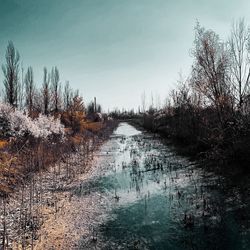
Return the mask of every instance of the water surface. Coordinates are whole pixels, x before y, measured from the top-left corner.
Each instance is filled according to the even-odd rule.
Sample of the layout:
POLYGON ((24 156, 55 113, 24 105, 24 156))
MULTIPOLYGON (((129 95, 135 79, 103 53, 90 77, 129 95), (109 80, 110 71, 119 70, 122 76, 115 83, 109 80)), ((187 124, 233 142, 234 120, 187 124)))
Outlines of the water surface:
POLYGON ((109 200, 110 207, 107 211, 107 219, 98 226, 98 239, 95 243, 95 248, 104 249, 213 249, 250 249, 250 205, 249 200, 250 186, 249 177, 240 175, 232 179, 207 170, 183 157, 179 156, 158 138, 148 133, 139 131, 134 127, 126 123, 121 123, 109 141, 103 147, 99 155, 101 164, 105 165, 104 172, 97 177, 92 184, 93 189, 102 192, 109 200))

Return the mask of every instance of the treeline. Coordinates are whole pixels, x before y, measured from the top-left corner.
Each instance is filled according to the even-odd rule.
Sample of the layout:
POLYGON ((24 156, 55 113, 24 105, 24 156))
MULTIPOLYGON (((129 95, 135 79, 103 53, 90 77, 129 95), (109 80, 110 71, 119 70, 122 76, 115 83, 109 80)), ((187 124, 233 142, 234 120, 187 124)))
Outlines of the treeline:
POLYGON ((62 155, 77 151, 83 144, 87 144, 91 141, 100 141, 106 137, 116 125, 110 121, 103 122, 101 111, 101 104, 96 104, 96 100, 86 108, 83 99, 78 90, 73 90, 68 81, 63 85, 61 84, 59 70, 55 66, 50 71, 45 67, 43 71, 43 79, 42 83, 36 85, 32 67, 28 67, 25 73, 21 66, 19 53, 11 41, 6 48, 5 61, 2 66, 3 75, 4 75, 2 95, 0 102, 0 198, 2 194, 6 195, 12 192, 14 188, 31 176, 38 170, 49 168, 54 163, 60 161, 55 151, 60 151, 62 155), (31 168, 27 162, 25 155, 34 154, 34 161, 31 168), (39 157, 42 155, 45 160, 41 163, 39 157), (13 166, 15 174, 9 171, 13 166), (48 145, 50 145, 49 153, 48 151, 48 145), (97 123, 94 121, 102 121, 97 123))
POLYGON ((190 76, 186 79, 180 79, 178 88, 172 91, 169 99, 164 111, 163 117, 157 115, 154 124, 155 128, 159 128, 163 125, 162 131, 172 137, 189 146, 189 150, 204 154, 208 157, 214 159, 219 160, 223 163, 234 160, 245 162, 250 160, 249 154, 250 124, 250 97, 249 93, 250 69, 250 37, 249 28, 245 23, 243 18, 232 25, 230 37, 227 41, 222 41, 219 36, 214 31, 205 29, 198 22, 195 28, 195 34, 194 45, 191 51, 194 60, 190 76))
POLYGON ((85 118, 85 105, 83 101, 83 97, 79 94, 79 90, 74 90, 67 81, 63 86, 60 81, 60 74, 57 67, 54 67, 49 71, 45 66, 43 70, 43 78, 40 83, 36 83, 34 79, 34 75, 32 67, 30 65, 25 71, 21 66, 19 51, 14 47, 13 42, 9 41, 5 55, 5 61, 2 66, 3 76, 4 76, 2 94, 2 101, 8 104, 16 109, 25 111, 30 118, 35 118, 42 114, 47 116, 52 115, 55 117, 60 117, 63 124, 67 127, 71 127, 76 133, 79 129, 79 121, 85 118))
POLYGON ((182 76, 178 82, 178 87, 172 91, 167 99, 165 106, 160 110, 156 110, 151 106, 148 111, 140 115, 140 120, 144 126, 152 130, 161 132, 184 145, 188 152, 203 157, 214 159, 218 162, 223 164, 234 160, 243 164, 249 163, 250 159, 250 91, 249 87, 250 77, 250 30, 248 25, 246 25, 243 18, 233 23, 228 40, 224 41, 212 30, 205 29, 198 22, 195 28, 195 34, 194 45, 191 51, 193 59, 192 69, 190 74, 185 80, 182 76))

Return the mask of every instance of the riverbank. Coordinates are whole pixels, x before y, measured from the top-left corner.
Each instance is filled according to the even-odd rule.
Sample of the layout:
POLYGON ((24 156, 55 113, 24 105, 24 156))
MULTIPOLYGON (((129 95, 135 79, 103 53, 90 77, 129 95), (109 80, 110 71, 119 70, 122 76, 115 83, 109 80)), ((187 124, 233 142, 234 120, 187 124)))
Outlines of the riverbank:
MULTIPOLYGON (((0 210, 0 214, 2 221, 0 225, 1 244, 3 249, 46 249, 50 245, 52 249, 60 249, 59 245, 63 246, 66 245, 71 247, 65 249, 72 249, 73 244, 69 239, 69 243, 63 241, 66 235, 77 230, 70 230, 70 221, 77 215, 73 212, 76 211, 71 205, 75 185, 79 184, 84 180, 89 178, 95 167, 94 160, 94 155, 108 138, 117 125, 115 123, 95 132, 93 136, 88 136, 87 143, 83 143, 78 138, 78 142, 71 151, 65 154, 58 155, 58 160, 46 168, 41 169, 32 174, 17 190, 8 195, 5 199, 1 199, 0 210), (56 248, 52 248, 55 244, 56 248)), ((87 214, 90 202, 86 201, 80 205, 87 214)), ((61 152, 60 148, 57 148, 59 154, 61 152)), ((86 226, 86 233, 89 230, 86 226)), ((81 235, 79 231, 77 235, 81 235)))
POLYGON ((112 165, 108 166, 104 176, 100 177, 94 184, 95 188, 104 192, 111 205, 106 218, 97 228, 98 234, 97 249, 200 249, 249 249, 249 216, 248 209, 250 204, 248 196, 249 184, 249 179, 246 175, 239 179, 230 179, 218 174, 211 170, 203 169, 194 162, 190 162, 188 158, 179 155, 159 138, 150 133, 140 131, 125 123, 121 123, 110 143, 112 150, 112 165))
MULTIPOLYGON (((43 220, 37 231, 33 230, 33 244, 30 237, 25 241, 18 242, 20 250, 22 242, 26 242, 25 249, 49 249, 62 250, 99 249, 106 250, 129 249, 155 249, 159 250, 172 249, 180 250, 189 249, 221 249, 238 250, 249 249, 250 244, 249 209, 250 205, 249 194, 249 179, 246 175, 240 179, 228 179, 212 171, 205 170, 195 163, 177 153, 162 141, 159 137, 145 131, 138 130, 134 127, 126 123, 121 123, 114 133, 91 155, 83 173, 77 172, 84 160, 81 155, 81 151, 76 152, 43 176, 42 181, 42 186, 46 187, 39 209, 32 205, 32 210, 37 214, 42 210, 44 214, 43 220), (57 184, 61 181, 63 185, 53 186, 55 176, 53 172, 58 172, 61 167, 61 172, 57 177, 57 184), (73 167, 70 177, 67 177, 67 164, 73 167)), ((24 236, 32 236, 27 230, 24 236)), ((29 198, 29 192, 23 196, 29 198)), ((18 209, 15 214, 19 215, 18 209)))
POLYGON ((169 134, 167 126, 155 126, 153 122, 153 117, 148 117, 145 122, 142 117, 140 118, 127 119, 127 122, 132 125, 139 129, 147 131, 158 135, 168 146, 173 147, 176 152, 181 155, 189 158, 190 160, 199 162, 201 166, 202 165, 208 168, 212 168, 219 171, 219 172, 224 171, 228 172, 229 171, 238 173, 240 172, 244 174, 250 174, 249 163, 248 157, 241 156, 239 159, 237 156, 238 153, 236 148, 233 154, 233 146, 229 149, 230 153, 226 149, 220 149, 216 144, 212 146, 206 147, 203 143, 199 142, 195 142, 191 143, 182 138, 181 139, 177 136, 173 136, 170 132, 169 134))
POLYGON ((193 146, 192 145, 188 145, 179 141, 174 138, 171 137, 167 134, 160 130, 154 129, 153 128, 151 123, 151 126, 146 126, 143 124, 143 120, 138 118, 136 119, 130 119, 125 122, 127 122, 139 130, 144 131, 146 131, 153 134, 161 139, 163 143, 173 148, 173 150, 177 152, 181 155, 187 157, 192 161, 201 160, 201 158, 198 154, 201 152, 197 152, 193 146))
POLYGON ((45 207, 46 215, 46 219, 38 232, 39 239, 34 242, 34 249, 38 250, 49 249, 54 249, 58 250, 63 249, 80 249, 81 245, 88 243, 88 244, 95 243, 96 234, 95 229, 102 220, 102 211, 107 204, 105 199, 100 192, 93 194, 84 189, 85 195, 79 196, 77 193, 82 185, 85 187, 95 175, 101 171, 99 167, 98 157, 94 155, 94 159, 89 162, 89 166, 84 173, 70 183, 65 185, 63 189, 58 191, 55 196, 58 202, 58 209, 56 213, 49 207, 45 207))
MULTIPOLYGON (((122 122, 111 138, 102 147, 96 157, 96 172, 80 183, 76 183, 76 188, 68 209, 66 219, 68 224, 66 230, 66 240, 69 232, 72 249, 144 249, 212 249, 216 248, 223 249, 248 249, 249 244, 248 237, 250 232, 248 224, 249 220, 248 208, 250 204, 247 194, 249 187, 249 177, 241 178, 239 182, 235 179, 228 179, 211 171, 205 170, 187 158, 179 155, 171 148, 164 144, 160 138, 150 133, 142 131, 122 122), (81 207, 88 202, 87 215, 81 207)), ((63 212, 59 215, 63 218, 63 212)))

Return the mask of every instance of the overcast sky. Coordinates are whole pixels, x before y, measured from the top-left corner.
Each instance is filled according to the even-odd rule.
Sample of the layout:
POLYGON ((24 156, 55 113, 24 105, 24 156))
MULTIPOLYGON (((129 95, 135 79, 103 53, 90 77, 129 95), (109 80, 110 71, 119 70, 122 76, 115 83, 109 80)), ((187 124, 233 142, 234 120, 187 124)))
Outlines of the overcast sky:
MULTIPOLYGON (((30 65, 34 68, 35 80, 38 86, 42 81, 42 70, 45 65, 49 68, 55 65, 59 68, 62 83, 69 79, 72 88, 78 88, 87 102, 95 96, 105 109, 111 109, 115 107, 136 108, 141 104, 141 92, 145 91, 149 101, 152 92, 154 96, 161 96, 162 101, 168 94, 170 89, 174 87, 180 71, 186 76, 190 70, 192 60, 190 53, 194 37, 194 27, 197 19, 204 27, 213 29, 225 40, 229 34, 230 28, 233 19, 244 17, 250 24, 250 1, 208 0, 87 0, 0 0, 0 64, 4 63, 4 55, 8 40, 12 40, 19 51, 25 68, 30 65)), ((3 74, 0 72, 0 85, 2 89, 3 74)))

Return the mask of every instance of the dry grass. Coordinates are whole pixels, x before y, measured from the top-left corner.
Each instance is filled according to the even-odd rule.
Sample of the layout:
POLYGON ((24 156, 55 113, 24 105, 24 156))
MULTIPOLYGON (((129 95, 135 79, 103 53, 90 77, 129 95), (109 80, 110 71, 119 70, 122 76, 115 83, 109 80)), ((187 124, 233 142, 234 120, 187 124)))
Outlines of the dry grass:
POLYGON ((6 195, 10 194, 13 190, 14 186, 15 186, 18 179, 21 175, 19 172, 20 169, 16 167, 13 167, 17 164, 17 160, 16 157, 11 157, 9 154, 1 152, 0 155, 0 195, 6 195))
POLYGON ((74 145, 79 145, 81 143, 83 138, 81 137, 83 136, 77 135, 73 136, 70 138, 70 140, 74 145))
POLYGON ((93 132, 97 132, 102 129, 104 125, 103 122, 94 122, 86 121, 88 122, 84 122, 82 125, 84 129, 89 130, 93 132))
MULTIPOLYGON (((23 178, 23 174, 32 171, 36 172, 36 169, 28 169, 26 165, 30 158, 25 157, 25 154, 19 155, 17 160, 14 153, 9 152, 5 152, 5 148, 8 144, 8 140, 0 140, 0 195, 7 195, 11 193, 14 189, 18 182, 23 178)), ((39 160, 41 167, 48 166, 52 163, 56 161, 54 153, 51 149, 47 150, 45 145, 40 145, 39 147, 35 147, 31 150, 37 152, 32 156, 35 162, 39 160)), ((103 123, 99 122, 83 122, 81 125, 81 131, 87 130, 95 133, 99 131, 104 127, 103 123)), ((84 139, 83 134, 79 133, 68 137, 68 142, 67 146, 72 145, 74 149, 74 147, 81 144, 84 139)), ((70 133, 70 129, 66 127, 66 133, 70 133)))
POLYGON ((1 149, 5 148, 8 144, 8 141, 6 140, 1 140, 0 138, 0 149, 1 149))
MULTIPOLYGON (((92 122, 88 121, 86 122, 82 122, 81 125, 81 131, 84 132, 86 130, 90 131, 94 133, 98 132, 104 128, 104 124, 101 122, 92 122)), ((84 138, 81 133, 74 135, 69 138, 69 141, 75 145, 78 145, 82 143, 82 140, 84 140, 84 138)), ((70 133, 71 132, 70 129, 67 128, 66 132, 70 133)))

